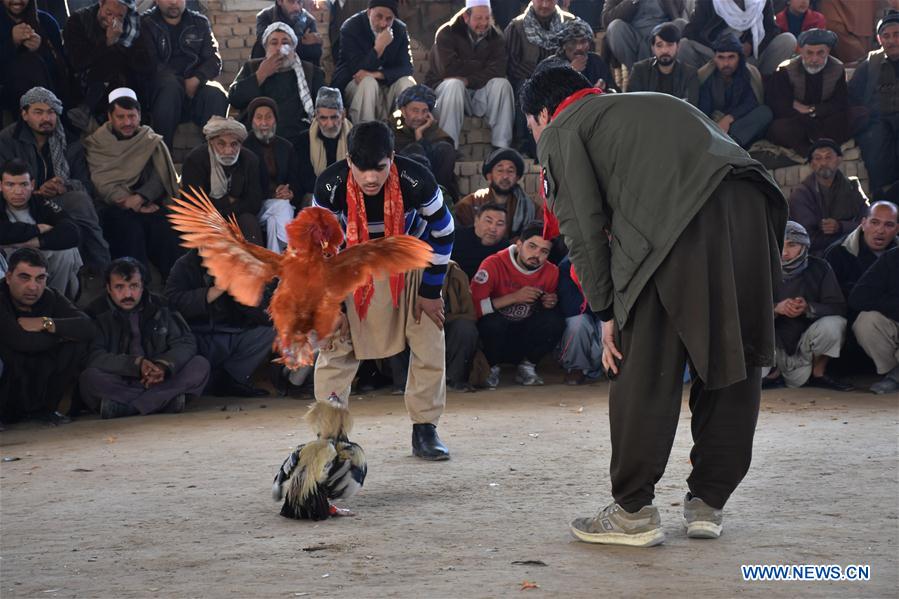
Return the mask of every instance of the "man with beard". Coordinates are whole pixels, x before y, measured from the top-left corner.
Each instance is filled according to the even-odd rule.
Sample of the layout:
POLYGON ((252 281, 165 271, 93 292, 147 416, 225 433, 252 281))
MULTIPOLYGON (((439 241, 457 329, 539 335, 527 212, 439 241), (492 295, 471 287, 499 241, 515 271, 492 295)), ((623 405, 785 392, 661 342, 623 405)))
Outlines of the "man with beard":
POLYGON ((482 167, 482 173, 488 182, 488 187, 480 189, 466 196, 455 205, 454 214, 456 221, 460 227, 469 227, 474 225, 476 211, 481 207, 489 203, 495 203, 505 208, 509 238, 515 238, 519 236, 523 227, 535 218, 537 206, 518 184, 524 173, 524 160, 518 152, 509 148, 495 150, 485 161, 482 167))
POLYGON ((414 85, 412 58, 406 25, 396 17, 398 9, 398 0, 369 0, 367 10, 356 13, 341 26, 339 38, 340 49, 332 82, 335 87, 341 90, 350 104, 349 113, 351 121, 356 124, 386 117, 394 104, 396 97, 406 88, 414 85))
POLYGON ((772 118, 772 113, 770 108, 760 103, 763 95, 761 76, 755 67, 746 63, 740 41, 731 33, 725 33, 714 44, 714 60, 699 70, 700 91, 698 108, 714 121, 723 132, 727 134, 743 148, 749 148, 753 142, 762 137, 772 118))
POLYGON ((275 0, 274 4, 270 7, 259 11, 256 16, 256 41, 251 52, 251 58, 263 58, 266 54, 262 41, 265 30, 274 22, 281 22, 291 26, 299 42, 296 51, 299 58, 316 66, 320 66, 322 54, 322 38, 317 31, 317 22, 314 16, 303 7, 303 0, 275 0))
POLYGON ((300 163, 294 147, 288 140, 276 135, 278 116, 277 105, 271 98, 261 97, 252 101, 247 110, 246 119, 253 132, 243 143, 243 147, 255 154, 262 164, 264 174, 260 173, 264 199, 258 218, 266 233, 266 248, 276 252, 282 252, 287 247, 286 225, 293 219, 296 208, 301 207, 300 163))
POLYGON ((50 14, 38 9, 36 0, 3 0, 3 8, 0 12, 0 45, 0 108, 14 112, 18 105, 19 98, 28 90, 35 87, 43 87, 64 98, 68 96, 68 72, 59 25, 50 14))
POLYGON ((353 125, 346 117, 342 97, 338 89, 330 87, 322 87, 317 94, 313 120, 309 129, 301 133, 296 147, 301 169, 299 179, 301 187, 300 197, 304 206, 309 205, 314 190, 316 178, 330 165, 346 158, 348 136, 353 125))
POLYGON ((494 147, 507 147, 511 144, 514 104, 512 87, 506 77, 506 47, 502 33, 491 22, 491 9, 489 0, 466 0, 465 7, 438 29, 429 57, 430 67, 425 81, 436 93, 440 127, 450 135, 457 149, 465 114, 485 118, 491 130, 491 142, 494 147))
POLYGON ((104 419, 161 412, 178 413, 184 410, 187 395, 201 394, 209 378, 210 364, 204 357, 197 355, 197 344, 187 324, 179 313, 164 305, 166 301, 145 289, 148 273, 141 263, 127 257, 114 260, 106 272, 106 296, 98 298, 89 306, 88 311, 94 321, 95 336, 91 346, 87 367, 80 375, 80 391, 84 403, 104 419))
POLYGON ((153 80, 152 123, 155 130, 162 135, 170 151, 178 123, 190 120, 201 128, 212 115, 224 116, 228 108, 228 102, 221 84, 213 80, 221 74, 222 62, 218 50, 218 45, 207 18, 198 12, 186 9, 186 0, 156 0, 154 7, 142 16, 142 26, 152 42, 157 60, 157 71, 153 80))
POLYGON ((477 208, 474 226, 458 228, 451 257, 459 266, 470 281, 473 278, 480 265, 487 257, 509 247, 507 219, 505 207, 496 203, 486 203, 477 208))
POLYGON ((458 199, 459 193, 454 171, 455 167, 456 152, 453 138, 439 126, 433 114, 437 97, 432 89, 424 85, 418 84, 404 90, 397 98, 397 110, 393 113, 392 126, 395 138, 395 149, 399 154, 409 156, 422 155, 426 157, 437 182, 446 189, 454 202, 458 199))
POLYGON ((0 361, 4 365, 0 379, 0 421, 9 422, 22 418, 36 417, 54 424, 63 424, 71 420, 56 411, 66 389, 75 379, 93 333, 90 319, 60 293, 48 287, 47 261, 36 248, 20 248, 10 255, 4 280, 0 281, 0 361))
POLYGON ((877 23, 877 38, 881 46, 880 50, 872 51, 864 61, 859 64, 849 84, 850 102, 853 112, 855 137, 861 149, 864 163, 870 176, 870 187, 873 196, 878 197, 881 193, 893 198, 899 197, 899 106, 899 11, 891 11, 877 23))
POLYGON ((678 44, 681 38, 680 30, 673 23, 665 23, 652 30, 652 44, 651 49, 653 57, 634 63, 627 82, 627 92, 649 91, 668 94, 682 99, 697 107, 699 96, 699 83, 696 69, 676 59, 678 44))
POLYGON ((182 170, 181 189, 188 190, 192 187, 205 190, 213 204, 227 220, 233 215, 247 240, 258 245, 263 245, 263 238, 257 215, 262 207, 263 193, 259 160, 251 150, 242 150, 242 144, 247 137, 247 130, 243 124, 230 117, 226 118, 213 116, 202 129, 207 141, 193 149, 185 159, 182 170))
POLYGON ((636 62, 650 57, 650 46, 654 28, 663 23, 679 19, 682 24, 685 10, 684 0, 606 0, 603 7, 602 22, 605 29, 609 47, 617 60, 629 69, 636 62))
POLYGON ((578 18, 565 23, 556 37, 558 48, 557 52, 540 63, 539 68, 545 65, 560 65, 569 66, 581 74, 596 87, 604 91, 613 90, 620 91, 608 66, 599 54, 591 51, 594 44, 594 34, 592 28, 584 21, 578 18))
POLYGON ((263 95, 276 101, 281 124, 280 135, 297 146, 302 131, 306 129, 314 111, 313 99, 324 82, 324 72, 313 64, 300 60, 296 53, 298 39, 292 28, 285 23, 275 22, 266 29, 262 38, 266 53, 265 59, 252 59, 246 62, 236 76, 229 89, 229 100, 231 105, 240 110, 246 109, 252 100, 263 95))
POLYGON ((841 62, 829 54, 836 41, 836 34, 822 29, 810 29, 799 36, 799 55, 780 67, 766 84, 766 103, 772 110, 774 118, 769 127, 766 136, 772 143, 789 148, 801 155, 807 155, 812 143, 821 138, 830 138, 840 145, 849 139, 848 93, 844 68, 841 62))
POLYGON ((551 240, 543 239, 543 222, 533 221, 523 228, 520 238, 506 250, 490 256, 483 261, 471 281, 471 292, 478 320, 478 330, 490 369, 486 383, 493 389, 499 384, 501 364, 517 364, 516 383, 527 386, 542 385, 543 381, 536 371, 536 364, 557 345, 564 329, 564 319, 556 308, 558 303, 557 288, 559 277, 558 268, 548 260, 552 244, 551 240))
POLYGON ((0 163, 17 158, 26 162, 35 190, 35 195, 55 202, 74 220, 79 229, 81 238, 80 253, 86 265, 98 275, 103 271, 110 261, 110 250, 102 231, 92 197, 93 187, 82 144, 76 140, 69 144, 62 122, 63 105, 59 98, 49 90, 38 87, 28 90, 19 101, 21 119, 0 132, 0 163))
POLYGON ((868 201, 862 190, 858 177, 846 177, 840 169, 842 154, 840 146, 832 140, 824 138, 812 144, 808 157, 812 172, 789 196, 790 218, 804 227, 810 239, 809 254, 820 257, 830 245, 856 228, 866 214, 868 201))
POLYGON ((141 125, 141 107, 134 91, 128 88, 118 88, 109 94, 108 120, 84 141, 92 181, 96 189, 98 199, 106 205, 101 216, 103 230, 113 258, 128 256, 136 258, 149 269, 150 262, 155 264, 164 278, 183 250, 162 209, 178 191, 178 178, 169 152, 162 137, 145 125, 141 125))

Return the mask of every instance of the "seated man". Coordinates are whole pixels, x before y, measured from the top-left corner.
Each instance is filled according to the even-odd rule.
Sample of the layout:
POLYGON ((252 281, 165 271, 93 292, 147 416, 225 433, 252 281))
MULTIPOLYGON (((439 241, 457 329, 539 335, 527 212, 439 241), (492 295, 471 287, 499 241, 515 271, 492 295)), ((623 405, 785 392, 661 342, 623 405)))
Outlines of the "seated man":
POLYGON ((877 394, 896 393, 899 389, 899 249, 893 248, 880 256, 858 281, 849 298, 849 306, 859 314, 853 326, 853 331, 860 345, 875 363, 878 374, 885 375, 882 380, 872 385, 870 390, 877 394))
POLYGON ((40 87, 53 91, 59 96, 66 97, 69 89, 69 72, 64 53, 59 23, 48 13, 39 9, 36 0, 3 0, 0 10, 0 40, 4 40, 0 47, 0 110, 7 110, 14 113, 19 106, 19 98, 31 88, 40 87))
POLYGON ((84 140, 91 177, 99 199, 107 205, 102 214, 103 229, 113 258, 128 256, 135 257, 147 268, 152 261, 165 278, 177 258, 183 253, 178 237, 161 210, 179 190, 178 179, 169 151, 162 138, 149 127, 141 124, 141 108, 134 91, 127 88, 118 88, 109 95, 108 121, 84 140))
POLYGON ((367 10, 359 12, 346 20, 340 29, 339 42, 340 48, 332 81, 333 86, 340 89, 350 104, 349 113, 351 121, 356 124, 386 117, 394 104, 397 96, 406 88, 414 85, 412 58, 406 26, 403 22, 396 19, 398 0, 369 0, 367 10))
POLYGON ((485 118, 491 130, 491 142, 494 147, 507 147, 511 144, 514 104, 512 87, 506 77, 506 46, 502 33, 491 22, 491 10, 489 0, 466 0, 465 7, 439 28, 429 55, 429 69, 426 79, 427 85, 436 91, 440 128, 449 134, 455 147, 458 148, 465 114, 485 118))
POLYGON ((316 97, 314 117, 309 129, 301 133, 299 141, 295 146, 300 162, 300 171, 299 182, 301 186, 300 198, 303 206, 308 206, 313 195, 316 178, 330 165, 346 158, 348 134, 353 125, 346 117, 340 91, 331 87, 321 87, 316 97))
POLYGON ((252 100, 261 96, 270 97, 276 102, 282 125, 280 135, 296 145, 302 131, 306 129, 314 111, 313 100, 324 82, 324 73, 320 68, 299 59, 296 53, 297 39, 293 29, 285 23, 277 22, 268 27, 262 37, 267 57, 263 59, 251 59, 243 65, 229 89, 229 101, 233 107, 242 110, 246 109, 252 100))
POLYGON ((518 184, 524 173, 524 161, 521 155, 513 149, 506 148, 494 151, 485 161, 482 167, 482 173, 488 182, 488 187, 476 191, 463 198, 455 207, 454 213, 455 219, 460 227, 469 227, 474 225, 476 210, 481 206, 492 203, 505 207, 508 236, 513 239, 519 236, 523 227, 534 219, 537 211, 537 206, 518 184))
POLYGON ((316 66, 320 66, 322 54, 322 38, 317 31, 317 22, 315 18, 310 12, 303 8, 303 0, 276 0, 272 6, 261 10, 256 14, 256 40, 251 52, 251 58, 263 58, 266 54, 262 40, 265 31, 273 22, 281 22, 291 26, 299 42, 296 51, 299 58, 316 66))
POLYGON ((842 61, 847 64, 863 60, 871 48, 871 42, 875 35, 875 25, 878 13, 884 3, 877 0, 829 0, 825 2, 817 2, 817 6, 827 24, 827 28, 838 35, 839 40, 833 54, 842 61))
POLYGON ((698 105, 699 91, 699 83, 696 69, 676 59, 678 44, 681 38, 681 33, 677 26, 671 23, 665 23, 652 30, 651 58, 634 63, 627 82, 627 92, 649 91, 668 94, 683 99, 693 105, 698 105))
POLYGON ((842 153, 840 146, 831 139, 820 139, 813 144, 808 158, 813 172, 793 190, 789 198, 790 218, 803 226, 811 240, 810 253, 814 256, 821 256, 830 245, 856 228, 867 212, 867 201, 857 177, 846 177, 840 169, 842 153))
MULTIPOLYGON (((527 4, 523 12, 513 19, 504 30, 507 55, 507 74, 517 100, 522 84, 536 72, 537 65, 554 53, 558 47, 555 41, 555 37, 567 21, 575 19, 574 15, 559 7, 557 0, 540 0, 527 4)), ((525 115, 516 104, 513 128, 513 135, 516 146, 531 156, 536 156, 536 145, 527 127, 525 115)))
POLYGON ((780 63, 790 58, 796 46, 796 38, 790 33, 782 32, 775 23, 772 0, 760 0, 747 3, 736 0, 696 0, 695 6, 683 33, 685 38, 679 47, 678 59, 698 69, 714 56, 714 42, 724 33, 737 36, 741 56, 758 69, 764 77, 772 74, 780 63))
POLYGON ((0 163, 17 158, 25 162, 32 177, 36 195, 53 200, 71 217, 79 228, 81 240, 80 252, 85 264, 98 274, 102 273, 111 258, 108 244, 104 237, 92 197, 93 188, 82 145, 78 140, 68 144, 61 119, 63 111, 63 104, 51 91, 39 87, 28 90, 20 100, 20 119, 0 132, 0 163))
POLYGON ((244 148, 250 150, 259 160, 267 176, 262 178, 264 200, 259 215, 259 222, 265 230, 267 248, 279 253, 287 247, 288 242, 285 227, 294 217, 296 207, 301 207, 302 187, 299 178, 301 173, 299 159, 293 146, 289 141, 277 135, 278 112, 276 103, 271 99, 263 96, 252 101, 246 112, 247 124, 251 126, 252 132, 243 143, 244 148))
POLYGON ((484 259, 509 247, 506 209, 502 205, 492 202, 478 206, 473 227, 458 227, 451 257, 471 281, 484 259))
POLYGON ((441 128, 431 112, 435 109, 436 96, 431 88, 418 84, 405 89, 397 98, 397 110, 393 113, 392 126, 395 138, 395 148, 398 153, 406 156, 418 154, 425 156, 430 163, 430 168, 438 183, 448 190, 454 202, 458 200, 459 194, 454 170, 456 154, 453 138, 441 128))
POLYGON ((217 287, 214 279, 204 267, 198 253, 193 249, 178 259, 166 283, 165 294, 171 308, 181 314, 187 322, 196 340, 199 354, 208 360, 212 369, 209 385, 212 394, 220 396, 259 397, 268 395, 268 391, 252 385, 252 376, 258 366, 269 357, 275 336, 275 331, 265 310, 266 306, 248 307, 237 302, 222 289, 217 287))
POLYGON ((156 61, 150 36, 140 30, 140 21, 135 0, 101 0, 97 3, 72 13, 65 26, 63 34, 66 54, 74 76, 79 83, 83 97, 82 104, 66 113, 73 124, 86 132, 91 130, 90 117, 95 117, 100 122, 107 94, 114 89, 124 87, 137 90, 140 97, 148 101, 148 86, 156 69, 156 61))
POLYGON ((606 91, 611 90, 620 91, 615 81, 614 76, 606 63, 598 53, 591 51, 594 45, 594 33, 590 26, 583 20, 576 18, 565 23, 555 38, 559 48, 555 53, 541 62, 539 66, 550 64, 569 66, 583 75, 593 86, 606 91))
POLYGON ((565 328, 559 344, 559 362, 566 373, 564 382, 569 385, 580 385, 599 378, 603 375, 602 360, 602 322, 597 315, 590 310, 582 291, 572 278, 570 260, 567 255, 559 264, 559 278, 558 293, 560 310, 565 320, 565 328))
POLYGON ((643 0, 636 2, 632 0, 607 0, 603 6, 602 23, 606 31, 606 39, 613 54, 618 61, 629 69, 638 61, 647 59, 650 55, 650 48, 653 29, 663 23, 681 19, 685 12, 685 2, 681 0, 643 0))
POLYGON ((85 404, 105 419, 160 412, 175 413, 183 411, 187 394, 198 395, 204 389, 210 374, 209 362, 197 353, 197 343, 181 315, 166 306, 162 299, 144 290, 147 272, 142 263, 127 257, 114 260, 106 272, 106 296, 96 299, 87 310, 94 321, 95 336, 91 347, 86 369, 80 374, 80 393, 85 404))
POLYGON ((859 64, 849 84, 850 104, 852 108, 856 141, 861 149, 863 160, 870 177, 870 190, 874 198, 899 182, 899 86, 897 72, 899 61, 899 11, 893 11, 878 22, 877 37, 882 49, 870 53, 868 57, 859 64))
POLYGON ((775 15, 775 22, 782 32, 786 32, 790 33, 798 39, 801 33, 810 29, 826 29, 826 21, 823 14, 810 8, 810 0, 786 0, 786 7, 780 12, 775 15))
POLYGON ((0 377, 0 420, 8 422, 23 418, 36 417, 48 420, 52 424, 67 423, 69 419, 56 411, 65 390, 75 380, 93 333, 90 319, 60 293, 47 287, 48 265, 42 254, 34 248, 20 248, 10 255, 4 280, 0 282, 0 360, 3 364, 3 373, 0 377))
POLYGON ((207 17, 198 12, 186 9, 186 0, 155 0, 155 6, 142 16, 141 26, 151 41, 157 63, 157 70, 153 79, 152 122, 155 131, 162 135, 167 146, 172 150, 175 131, 179 123, 190 120, 201 128, 212 115, 226 116, 228 108, 228 100, 222 87, 215 79, 222 72, 222 61, 218 51, 218 45, 207 17))
POLYGON ((0 192, 3 202, 0 206, 0 251, 8 254, 21 247, 39 249, 48 264, 48 285, 73 301, 78 295, 79 287, 78 272, 83 263, 78 250, 79 233, 74 221, 54 202, 33 194, 33 184, 25 162, 16 159, 5 163, 0 169, 0 192))
POLYGON ((812 29, 801 34, 799 38, 799 56, 782 65, 769 80, 765 89, 766 103, 772 110, 774 119, 770 125, 766 136, 772 143, 789 148, 802 155, 807 155, 812 143, 821 138, 830 138, 840 145, 849 139, 848 94, 843 64, 829 54, 836 41, 836 35, 826 30, 812 29))
POLYGON ((263 245, 263 238, 257 215, 261 211, 263 197, 259 159, 251 150, 240 151, 248 133, 243 124, 230 117, 226 118, 215 116, 202 128, 207 142, 192 150, 185 159, 182 169, 181 189, 187 190, 191 187, 205 190, 213 204, 226 219, 233 214, 247 240, 258 245, 263 245))
POLYGON ((861 224, 841 241, 830 246, 823 255, 835 273, 844 297, 850 298, 853 289, 860 278, 881 255, 897 246, 896 236, 899 231, 899 208, 890 202, 883 201, 872 204, 867 210, 867 215, 861 220, 861 224))
POLYGON ((716 122, 723 132, 727 134, 742 147, 746 149, 756 140, 763 136, 772 118, 771 108, 760 103, 763 96, 761 77, 755 67, 746 63, 739 40, 732 33, 726 33, 713 44, 714 52, 713 61, 699 70, 700 89, 699 94, 699 109, 716 122))
POLYGON ((507 249, 484 260, 471 282, 471 291, 478 319, 478 329, 485 355, 491 367, 487 382, 492 389, 499 384, 501 363, 517 364, 516 383, 527 386, 542 385, 543 381, 536 371, 536 364, 554 349, 560 339, 564 326, 564 319, 556 309, 558 298, 556 294, 559 276, 558 268, 548 260, 552 242, 542 237, 543 222, 532 222, 525 226, 518 241, 507 249))
POLYGON ((839 391, 852 391, 852 385, 835 379, 825 374, 829 359, 838 357, 845 338, 846 318, 846 305, 835 276, 827 263, 822 259, 809 256, 810 241, 803 226, 788 220, 782 255, 783 278, 775 291, 775 334, 777 345, 775 356, 776 367, 772 370, 763 368, 764 387, 784 383, 789 387, 813 386, 839 391))

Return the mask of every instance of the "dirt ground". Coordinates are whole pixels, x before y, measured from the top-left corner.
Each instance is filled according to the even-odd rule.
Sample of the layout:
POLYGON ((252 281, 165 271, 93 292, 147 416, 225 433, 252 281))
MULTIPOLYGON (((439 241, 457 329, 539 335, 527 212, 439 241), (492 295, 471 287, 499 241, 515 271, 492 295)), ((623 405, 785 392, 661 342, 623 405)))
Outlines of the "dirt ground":
POLYGON ((815 390, 768 391, 764 395, 752 470, 725 509, 725 534, 716 541, 687 540, 680 519, 690 443, 688 408, 685 403, 672 457, 656 496, 668 538, 664 545, 648 549, 606 547, 575 542, 567 530, 569 519, 596 511, 609 498, 607 386, 567 387, 555 384, 539 388, 506 387, 474 394, 451 395, 439 429, 453 456, 450 462, 426 463, 410 456, 410 425, 400 396, 370 395, 352 402, 357 427, 351 437, 366 449, 370 468, 363 492, 346 503, 358 516, 317 523, 286 520, 270 497, 271 478, 291 447, 311 436, 299 420, 309 401, 277 398, 248 401, 198 400, 186 413, 106 421, 83 419, 56 430, 25 423, 0 434, 0 454, 21 459, 0 463, 0 595, 4 597, 580 597, 897 597, 899 586, 899 396, 881 397, 862 393, 836 394, 815 390), (740 564, 870 564, 870 582, 744 582, 740 564), (540 587, 522 590, 525 580, 540 587))

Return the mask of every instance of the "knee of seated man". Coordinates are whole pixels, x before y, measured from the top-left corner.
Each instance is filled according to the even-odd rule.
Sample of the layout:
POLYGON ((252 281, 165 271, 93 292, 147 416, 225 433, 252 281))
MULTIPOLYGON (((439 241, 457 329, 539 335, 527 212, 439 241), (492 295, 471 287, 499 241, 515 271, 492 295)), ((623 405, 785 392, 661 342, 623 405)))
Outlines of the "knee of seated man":
POLYGON ((881 313, 877 311, 863 311, 858 314, 852 326, 853 333, 858 337, 862 337, 868 335, 872 332, 878 330, 890 320, 881 313))
POLYGON ((819 319, 815 322, 819 334, 823 334, 830 337, 842 339, 844 337, 847 324, 847 320, 841 316, 826 316, 819 319))

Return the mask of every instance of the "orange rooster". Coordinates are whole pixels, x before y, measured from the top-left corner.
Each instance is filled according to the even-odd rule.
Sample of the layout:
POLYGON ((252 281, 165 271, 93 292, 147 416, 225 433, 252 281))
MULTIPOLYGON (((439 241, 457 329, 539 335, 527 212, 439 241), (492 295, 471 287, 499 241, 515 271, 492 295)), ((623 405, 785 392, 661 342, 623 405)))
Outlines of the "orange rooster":
POLYGON ((304 208, 286 228, 289 245, 284 254, 278 254, 248 242, 241 232, 233 215, 226 221, 203 191, 190 187, 192 193, 180 192, 184 199, 175 198, 168 218, 181 235, 183 247, 197 249, 218 287, 224 289, 239 302, 249 306, 258 306, 267 282, 275 278, 280 279, 268 309, 278 334, 274 348, 281 353, 280 361, 291 369, 312 364, 315 345, 330 336, 337 325, 343 300, 370 277, 379 278, 427 266, 431 260, 432 250, 428 244, 412 236, 402 235, 376 239, 341 250, 344 234, 335 216, 327 210, 316 207, 304 208))

